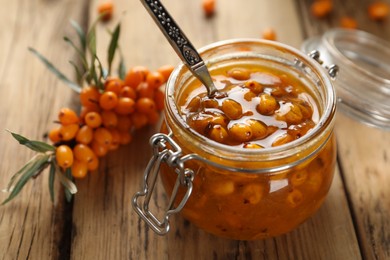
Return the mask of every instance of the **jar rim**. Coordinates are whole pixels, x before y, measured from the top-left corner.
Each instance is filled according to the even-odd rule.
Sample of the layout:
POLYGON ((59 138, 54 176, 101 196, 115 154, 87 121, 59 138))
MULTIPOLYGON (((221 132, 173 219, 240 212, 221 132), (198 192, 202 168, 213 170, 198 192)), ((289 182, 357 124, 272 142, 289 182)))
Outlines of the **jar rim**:
MULTIPOLYGON (((205 137, 195 131, 191 131, 190 127, 186 127, 186 123, 179 113, 174 99, 175 83, 179 76, 181 71, 186 69, 185 65, 181 63, 174 69, 167 83, 166 94, 166 102, 169 113, 174 113, 174 120, 187 130, 185 132, 192 137, 196 137, 201 142, 207 142, 207 144, 221 151, 232 152, 238 155, 248 156, 249 155, 264 156, 270 154, 284 156, 290 156, 297 152, 286 154, 286 151, 290 151, 307 143, 312 141, 313 137, 320 135, 322 129, 333 126, 333 118, 336 108, 336 104, 335 91, 331 81, 325 69, 313 59, 301 51, 290 46, 279 42, 260 39, 244 38, 237 38, 215 42, 198 49, 201 56, 207 52, 211 52, 214 50, 224 46, 230 46, 240 44, 255 44, 264 47, 273 48, 284 53, 293 54, 296 59, 305 64, 304 68, 307 69, 307 66, 310 66, 322 81, 326 94, 325 106, 318 122, 313 129, 298 139, 283 145, 274 147, 269 147, 262 149, 248 149, 230 146, 219 143, 205 137)), ((206 65, 209 63, 205 60, 206 65)))

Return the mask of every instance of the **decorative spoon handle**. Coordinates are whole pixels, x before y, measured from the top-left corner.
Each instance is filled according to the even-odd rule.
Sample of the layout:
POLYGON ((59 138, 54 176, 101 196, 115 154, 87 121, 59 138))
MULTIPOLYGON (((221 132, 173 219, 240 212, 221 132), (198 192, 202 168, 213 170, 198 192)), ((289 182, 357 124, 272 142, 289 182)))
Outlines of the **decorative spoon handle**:
POLYGON ((208 92, 208 96, 213 96, 216 94, 217 90, 213 83, 213 82, 206 66, 199 54, 167 11, 160 1, 156 0, 140 0, 154 20, 178 55, 184 63, 189 69, 206 87, 208 92))

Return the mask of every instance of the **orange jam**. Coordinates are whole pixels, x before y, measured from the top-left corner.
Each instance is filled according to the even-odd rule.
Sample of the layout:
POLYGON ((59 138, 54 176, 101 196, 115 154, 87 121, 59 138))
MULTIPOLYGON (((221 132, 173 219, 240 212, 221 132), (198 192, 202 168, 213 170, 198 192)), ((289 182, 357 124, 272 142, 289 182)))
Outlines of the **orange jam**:
MULTIPOLYGON (((279 43, 272 43, 260 41, 238 42, 231 41, 213 47, 203 53, 205 59, 210 59, 231 52, 234 58, 210 63, 210 72, 217 89, 223 94, 208 98, 205 89, 184 67, 177 68, 167 85, 165 121, 162 126, 162 133, 172 132, 172 139, 182 151, 182 155, 194 155, 184 162, 185 168, 193 170, 192 192, 180 214, 198 227, 213 234, 232 239, 249 240, 262 239, 286 233, 294 229, 315 213, 323 202, 332 182, 336 159, 336 146, 333 130, 335 107, 334 91, 329 79, 320 66, 305 56, 279 43), (269 53, 282 57, 279 59, 267 58, 269 53), (256 53, 263 53, 267 55, 259 57, 256 53), (253 51, 255 58, 248 58, 253 51)), ((171 195, 179 175, 177 169, 167 164, 160 164, 160 176, 168 194, 171 195)), ((186 191, 186 187, 181 186, 175 204, 179 205, 186 191)))

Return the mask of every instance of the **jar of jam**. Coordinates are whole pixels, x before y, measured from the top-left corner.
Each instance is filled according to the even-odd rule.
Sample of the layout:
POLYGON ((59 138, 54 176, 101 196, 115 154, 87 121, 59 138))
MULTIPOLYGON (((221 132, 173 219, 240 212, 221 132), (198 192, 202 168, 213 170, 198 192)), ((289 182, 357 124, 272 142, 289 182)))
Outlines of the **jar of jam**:
POLYGON ((132 203, 135 210, 158 235, 169 232, 169 217, 178 212, 196 226, 215 235, 232 239, 249 240, 263 239, 289 232, 314 214, 322 204, 331 185, 336 161, 336 144, 333 131, 336 103, 335 93, 331 80, 335 69, 326 70, 312 58, 295 49, 277 42, 248 39, 239 39, 218 42, 203 48, 200 52, 221 95, 208 98, 206 89, 182 63, 174 70, 166 86, 165 109, 165 119, 160 132, 150 139, 154 153, 145 171, 143 190, 135 194, 132 203), (159 217, 150 209, 150 202, 159 175, 170 198, 166 211, 159 217))

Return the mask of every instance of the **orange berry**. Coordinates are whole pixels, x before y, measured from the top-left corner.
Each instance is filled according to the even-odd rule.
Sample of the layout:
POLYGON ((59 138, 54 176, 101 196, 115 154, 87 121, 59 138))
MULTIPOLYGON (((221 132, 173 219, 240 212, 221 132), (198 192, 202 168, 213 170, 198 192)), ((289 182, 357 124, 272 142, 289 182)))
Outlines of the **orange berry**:
POLYGON ((97 157, 102 157, 106 155, 108 151, 108 146, 104 144, 102 144, 96 141, 93 141, 91 145, 91 147, 94 153, 97 157))
POLYGON ((107 21, 111 19, 112 18, 114 6, 112 2, 110 1, 106 2, 104 2, 99 4, 97 10, 99 15, 102 15, 101 19, 104 21, 107 21))
POLYGON ((119 132, 120 136, 120 144, 123 145, 129 144, 132 140, 132 134, 131 136, 130 132, 126 131, 121 131, 119 132))
POLYGON ((67 108, 63 108, 59 110, 58 118, 61 124, 64 125, 74 124, 79 122, 79 119, 76 113, 76 112, 71 109, 67 108))
POLYGON ((142 66, 136 66, 132 68, 131 68, 126 75, 125 80, 125 85, 129 86, 135 89, 137 88, 140 83, 145 81, 149 71, 146 67, 142 66))
POLYGON ((151 72, 147 75, 146 79, 146 83, 153 89, 157 89, 159 87, 164 83, 165 83, 165 79, 163 75, 160 72, 156 71, 155 72, 151 72))
POLYGON ((311 6, 311 14, 318 18, 324 18, 330 14, 333 8, 333 5, 331 0, 316 0, 318 1, 314 1, 311 6))
POLYGON ((72 173, 72 176, 75 178, 83 178, 87 175, 88 171, 87 163, 81 161, 75 160, 73 164, 71 169, 72 173))
POLYGON ((109 130, 105 128, 101 127, 99 128, 97 128, 94 133, 94 140, 98 143, 108 146, 111 142, 112 140, 112 136, 109 130))
POLYGON ((146 114, 152 113, 152 112, 156 110, 156 105, 154 101, 154 100, 144 97, 146 98, 141 98, 137 100, 136 105, 136 110, 141 113, 146 114))
POLYGON ((81 91, 80 95, 80 99, 82 106, 87 107, 97 108, 100 96, 101 95, 99 91, 96 87, 88 86, 89 87, 84 87, 81 91))
POLYGON ((133 125, 135 129, 139 129, 146 125, 147 125, 148 121, 149 121, 147 115, 145 114, 136 112, 136 113, 131 114, 130 117, 133 125))
POLYGON ((389 14, 390 10, 390 8, 389 4, 382 2, 376 1, 372 3, 371 3, 368 8, 368 14, 369 18, 375 21, 381 21, 385 19, 389 14))
POLYGON ((102 119, 100 114, 96 112, 90 112, 86 114, 84 120, 86 124, 87 125, 92 128, 96 128, 100 126, 102 123, 102 119))
POLYGON ((166 82, 170 76, 170 75, 174 69, 174 66, 170 65, 164 65, 157 69, 157 70, 164 78, 164 82, 166 82))
POLYGON ((146 97, 154 99, 154 89, 151 87, 146 83, 141 83, 137 88, 137 94, 138 98, 146 97))
POLYGON ((207 17, 212 17, 210 16, 214 15, 216 7, 216 1, 214 0, 202 0, 202 6, 204 13, 207 17))
POLYGON ((69 141, 73 139, 76 135, 79 129, 79 125, 77 124, 72 124, 68 125, 63 125, 60 127, 60 131, 61 139, 65 141, 69 141))
POLYGON ((70 147, 66 145, 61 145, 56 148, 56 158, 57 164, 61 167, 65 169, 71 167, 73 163, 73 153, 70 147))
POLYGON ((107 91, 111 91, 119 95, 121 90, 123 86, 123 81, 119 80, 121 79, 113 78, 115 79, 111 79, 107 81, 106 80, 105 88, 105 92, 107 91))
POLYGON ((77 144, 73 149, 73 153, 75 158, 80 161, 84 162, 88 162, 92 160, 94 155, 94 154, 90 147, 86 145, 82 144, 77 144))
POLYGON ((93 137, 93 129, 87 125, 83 125, 79 130, 76 135, 76 141, 79 143, 84 144, 88 144, 92 141, 93 137))
POLYGON ((160 90, 156 90, 154 94, 154 99, 156 106, 157 110, 161 111, 162 110, 164 109, 164 104, 165 96, 164 92, 160 90))
POLYGON ((115 112, 121 115, 127 115, 133 112, 134 110, 135 103, 133 99, 131 98, 125 97, 121 97, 120 99, 119 97, 118 103, 115 109, 115 112))
POLYGON ((112 128, 116 126, 118 122, 118 117, 116 113, 112 111, 102 111, 101 115, 103 124, 106 128, 112 128))
POLYGON ((80 123, 83 124, 85 123, 85 117, 87 113, 92 112, 98 112, 98 113, 100 112, 100 108, 96 105, 95 107, 84 107, 84 105, 81 109, 79 119, 80 119, 80 123))
POLYGON ((155 110, 151 112, 152 113, 147 114, 148 120, 148 124, 153 125, 157 124, 159 122, 160 116, 159 112, 155 110))
POLYGON ((262 33, 262 37, 263 39, 275 41, 276 39, 276 33, 274 29, 270 28, 265 28, 267 29, 264 29, 262 33))
POLYGON ((354 19, 350 17, 345 17, 347 16, 340 18, 340 25, 342 28, 351 29, 356 29, 357 27, 357 21, 354 19))
POLYGON ((131 128, 132 124, 132 123, 129 116, 118 116, 118 122, 116 128, 120 131, 127 131, 131 128))
POLYGON ((120 138, 121 140, 120 133, 117 129, 110 129, 110 132, 112 136, 112 140, 109 146, 108 147, 109 150, 115 150, 119 147, 120 143, 120 138))
POLYGON ((115 108, 118 102, 118 98, 117 94, 111 91, 106 91, 101 95, 99 100, 99 104, 102 109, 109 110, 115 108))
POLYGON ((137 97, 137 95, 135 89, 132 88, 128 86, 124 86, 121 90, 119 96, 121 97, 125 97, 132 98, 134 101, 137 97))
POLYGON ((97 156, 96 157, 95 153, 91 161, 87 162, 87 167, 89 171, 93 171, 97 169, 98 169, 99 164, 99 160, 97 156))
POLYGON ((48 134, 49 139, 54 143, 56 143, 60 141, 61 141, 62 138, 60 132, 60 127, 56 127, 56 128, 51 129, 48 134))

